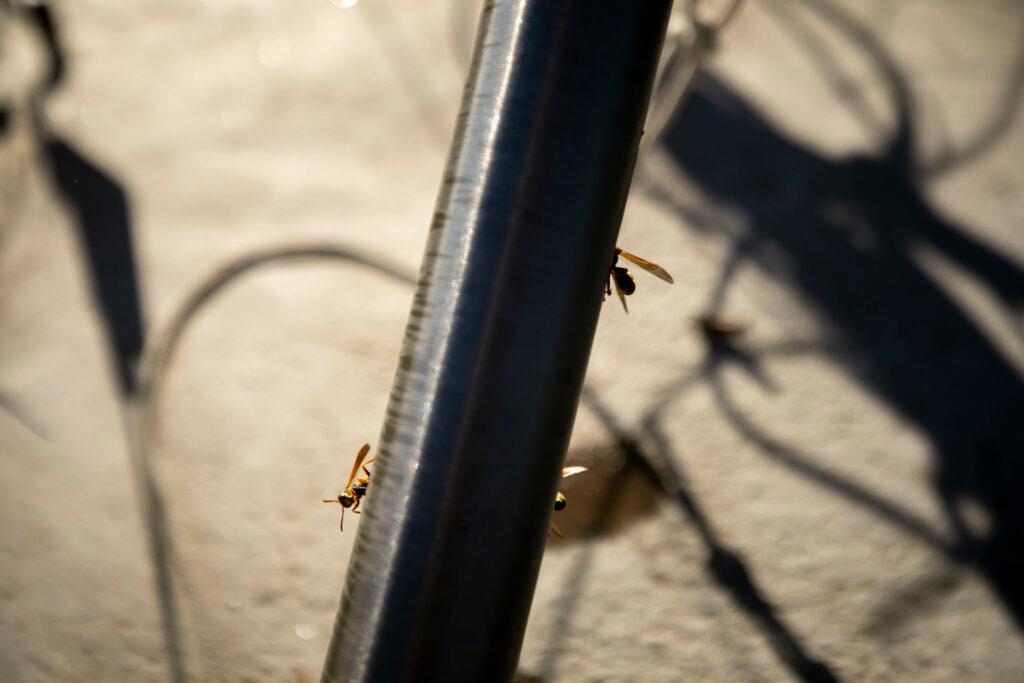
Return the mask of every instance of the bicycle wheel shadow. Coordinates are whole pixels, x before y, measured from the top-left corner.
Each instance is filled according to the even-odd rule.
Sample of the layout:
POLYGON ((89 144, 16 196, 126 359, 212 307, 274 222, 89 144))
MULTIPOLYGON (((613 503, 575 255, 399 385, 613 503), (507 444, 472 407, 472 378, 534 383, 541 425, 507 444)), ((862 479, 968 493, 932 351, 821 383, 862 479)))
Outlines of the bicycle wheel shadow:
MULTIPOLYGON (((1024 383, 988 338, 912 258, 911 249, 923 243, 981 282, 1012 316, 1019 316, 1024 298, 1024 270, 943 216, 926 198, 915 171, 913 107, 903 83, 894 88, 900 122, 881 155, 832 160, 788 138, 724 82, 705 73, 698 78, 673 127, 665 135, 664 146, 685 176, 714 200, 741 212, 748 229, 741 237, 745 259, 799 294, 846 352, 832 355, 844 370, 893 411, 928 435, 934 455, 933 486, 955 535, 956 554, 977 566, 1020 626, 1024 626, 1024 475, 1024 383), (989 523, 982 529, 965 517, 965 506, 982 510, 989 523), (791 266, 781 271, 777 254, 782 252, 791 266)), ((791 468, 798 475, 816 479, 813 470, 791 468)), ((741 434, 751 430, 726 414, 741 434)), ((871 507, 870 498, 853 501, 871 507)))

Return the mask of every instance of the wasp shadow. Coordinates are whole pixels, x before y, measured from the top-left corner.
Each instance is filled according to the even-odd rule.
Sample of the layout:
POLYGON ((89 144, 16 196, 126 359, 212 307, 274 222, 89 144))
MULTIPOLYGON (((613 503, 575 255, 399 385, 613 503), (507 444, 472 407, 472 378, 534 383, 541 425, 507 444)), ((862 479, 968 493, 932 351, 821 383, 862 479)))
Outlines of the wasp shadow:
MULTIPOLYGON (((890 84, 898 116, 895 131, 882 141, 882 153, 833 159, 791 139, 725 82, 707 73, 699 75, 671 130, 665 131, 664 146, 686 178, 717 202, 741 213, 747 232, 735 239, 744 243, 744 259, 798 294, 845 352, 832 356, 840 367, 894 412, 926 434, 934 454, 933 486, 956 537, 955 545, 987 578, 1019 625, 1024 624, 1024 461, 1024 386, 1016 369, 1006 361, 987 336, 914 259, 911 251, 923 243, 981 283, 1011 316, 1019 316, 1024 298, 1024 274, 1019 265, 971 236, 971 231, 949 219, 926 199, 915 153, 915 107, 904 78, 869 33, 827 2, 814 5, 861 49, 873 55, 890 84), (988 528, 972 525, 964 514, 965 505, 984 511, 988 528)), ((815 472, 804 468, 797 473, 815 480, 815 472)))

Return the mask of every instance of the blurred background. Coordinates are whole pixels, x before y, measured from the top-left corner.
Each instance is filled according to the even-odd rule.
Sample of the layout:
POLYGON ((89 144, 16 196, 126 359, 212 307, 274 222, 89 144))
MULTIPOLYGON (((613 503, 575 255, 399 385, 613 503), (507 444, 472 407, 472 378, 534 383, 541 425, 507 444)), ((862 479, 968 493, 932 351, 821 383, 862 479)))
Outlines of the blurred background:
MULTIPOLYGON (((1016 0, 764 0, 678 1, 619 245, 664 266, 676 279, 673 287, 639 272, 629 317, 611 300, 602 313, 568 460, 591 469, 565 483, 570 506, 556 518, 566 538, 549 541, 520 664, 522 681, 1024 681, 1024 210, 1024 5, 1016 0)), ((378 435, 481 9, 478 0, 185 0, 178 2, 5 2, 0 3, 0 666, 3 680, 305 681, 318 679, 358 518, 338 533, 338 508, 319 503, 338 494, 358 446, 378 435)))

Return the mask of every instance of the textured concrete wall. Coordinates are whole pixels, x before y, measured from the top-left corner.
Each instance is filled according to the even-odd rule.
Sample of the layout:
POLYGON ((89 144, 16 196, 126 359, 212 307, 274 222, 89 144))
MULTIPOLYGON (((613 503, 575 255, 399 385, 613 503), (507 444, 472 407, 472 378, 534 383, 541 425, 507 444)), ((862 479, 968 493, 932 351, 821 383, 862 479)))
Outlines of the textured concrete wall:
MULTIPOLYGON (((663 264, 676 278, 671 287, 639 272, 628 318, 612 300, 603 311, 569 459, 592 469, 565 484, 570 503, 545 559, 521 663, 525 681, 1019 680, 1024 664, 1021 636, 1020 515, 1024 275, 1024 127, 1018 114, 1024 10, 1018 2, 793 2, 747 1, 665 139, 642 159, 622 230, 621 246, 663 264), (746 326, 745 335, 726 339, 701 334, 693 319, 709 310, 746 326)), ((378 2, 193 2, 63 2, 54 8, 68 71, 46 102, 42 129, 33 134, 26 96, 46 74, 45 49, 25 17, 0 19, 3 128, 0 138, 0 664, 4 680, 164 680, 177 670, 196 680, 309 680, 318 675, 358 519, 350 514, 339 534, 336 508, 318 502, 337 493, 357 447, 378 434, 461 88, 474 3, 378 2), (159 378, 145 458, 162 506, 148 508, 143 469, 131 451, 119 369, 132 370, 135 329, 158 347, 181 309, 224 267, 295 244, 356 251, 365 264, 330 256, 270 260, 216 284, 189 317, 159 378), (112 257, 130 247, 135 268, 112 257), (160 596, 173 589, 172 619, 160 596)))

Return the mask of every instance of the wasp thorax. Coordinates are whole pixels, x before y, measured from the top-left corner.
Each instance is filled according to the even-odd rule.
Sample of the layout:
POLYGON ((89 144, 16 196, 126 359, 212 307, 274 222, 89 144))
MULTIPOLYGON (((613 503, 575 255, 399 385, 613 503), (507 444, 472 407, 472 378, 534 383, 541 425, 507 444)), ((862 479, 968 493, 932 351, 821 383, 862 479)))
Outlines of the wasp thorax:
POLYGON ((338 496, 338 501, 343 507, 347 508, 352 506, 355 502, 355 497, 345 494, 338 496))

